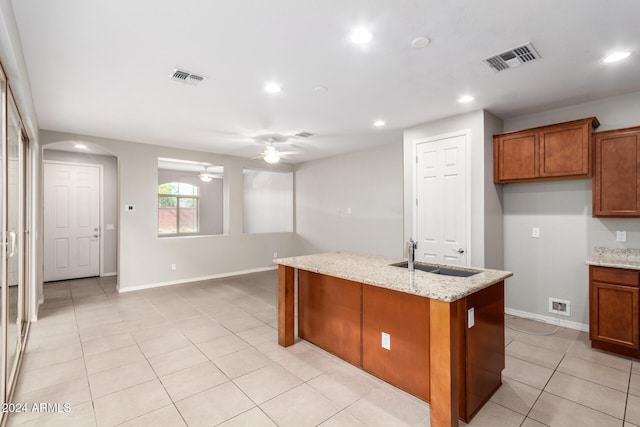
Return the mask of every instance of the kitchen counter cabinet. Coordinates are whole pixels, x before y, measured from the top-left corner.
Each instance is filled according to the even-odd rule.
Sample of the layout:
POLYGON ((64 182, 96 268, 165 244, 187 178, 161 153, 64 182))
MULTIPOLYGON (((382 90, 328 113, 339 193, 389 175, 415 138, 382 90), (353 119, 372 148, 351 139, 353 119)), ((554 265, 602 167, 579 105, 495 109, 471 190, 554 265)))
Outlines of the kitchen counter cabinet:
POLYGON ((590 338, 592 347, 640 359, 640 271, 634 270, 590 265, 589 270, 590 316, 590 338))
MULTIPOLYGON (((431 423, 433 427, 458 426, 458 418, 469 421, 501 384, 501 372, 504 367, 504 279, 511 276, 510 272, 486 270, 468 278, 446 277, 389 266, 398 259, 345 252, 275 260, 279 265, 279 295, 293 295, 295 270, 298 274, 299 307, 298 307, 299 336, 431 404, 431 423), (390 334, 390 350, 381 347, 381 332, 390 334), (473 308, 474 314, 470 325, 469 310, 473 308)), ((279 344, 286 346, 293 343, 293 324, 287 322, 294 314, 293 299, 281 298, 278 309, 279 344)))
POLYGON ((595 171, 593 179, 593 217, 640 217, 640 127, 594 133, 595 171))
POLYGON ((361 284, 347 280, 318 274, 303 270, 298 270, 298 309, 299 329, 298 334, 301 338, 305 339, 348 362, 361 367, 361 308, 362 288, 361 284))
POLYGON ((500 134, 494 136, 494 182, 499 183, 509 183, 566 179, 587 178, 591 176, 592 169, 591 142, 592 129, 600 125, 595 117, 519 131, 500 134))

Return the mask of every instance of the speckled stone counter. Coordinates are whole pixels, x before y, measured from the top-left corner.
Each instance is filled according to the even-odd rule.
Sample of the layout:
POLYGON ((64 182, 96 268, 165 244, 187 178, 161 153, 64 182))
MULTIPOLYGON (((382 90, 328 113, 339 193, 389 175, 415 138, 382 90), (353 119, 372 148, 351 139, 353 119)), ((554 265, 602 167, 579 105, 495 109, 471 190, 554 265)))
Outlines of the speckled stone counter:
POLYGON ((587 260, 586 264, 597 266, 629 269, 640 270, 640 249, 630 248, 614 248, 596 247, 594 250, 594 254, 587 260))
POLYGON ((464 270, 479 271, 479 273, 469 277, 456 277, 429 273, 417 270, 410 273, 407 269, 389 265, 404 261, 397 258, 346 251, 276 259, 275 263, 286 266, 341 278, 368 284, 448 302, 452 302, 474 293, 512 276, 512 272, 496 270, 441 265, 445 267, 451 267, 464 270))

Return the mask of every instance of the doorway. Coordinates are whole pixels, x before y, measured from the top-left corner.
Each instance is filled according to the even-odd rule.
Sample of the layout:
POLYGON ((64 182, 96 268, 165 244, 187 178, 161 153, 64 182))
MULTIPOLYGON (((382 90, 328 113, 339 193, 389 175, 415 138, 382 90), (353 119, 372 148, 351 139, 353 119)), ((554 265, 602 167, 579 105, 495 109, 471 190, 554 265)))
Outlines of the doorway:
POLYGON ((416 255, 416 260, 427 262, 468 266, 469 258, 468 250, 470 237, 469 214, 467 159, 467 148, 468 132, 457 132, 452 134, 443 135, 415 142, 416 162, 415 182, 414 229, 418 244, 416 255))
POLYGON ((44 282, 96 276, 100 275, 101 205, 101 192, 102 170, 101 165, 66 163, 62 162, 44 161, 44 168, 44 265, 44 282))

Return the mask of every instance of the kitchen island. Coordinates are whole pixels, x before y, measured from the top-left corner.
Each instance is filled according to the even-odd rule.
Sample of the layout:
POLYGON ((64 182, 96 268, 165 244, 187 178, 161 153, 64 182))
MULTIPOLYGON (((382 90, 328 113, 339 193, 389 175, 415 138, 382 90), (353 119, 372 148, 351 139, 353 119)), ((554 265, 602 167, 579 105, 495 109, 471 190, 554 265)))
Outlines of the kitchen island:
POLYGON ((295 315, 294 300, 296 272, 298 287, 298 336, 362 369, 430 403, 432 427, 457 426, 459 418, 468 422, 501 385, 501 372, 504 366, 504 281, 513 273, 497 270, 471 269, 478 273, 468 277, 458 277, 415 271, 392 265, 402 261, 396 258, 350 252, 335 252, 274 260, 279 266, 278 293, 278 343, 285 347, 294 344, 295 315))

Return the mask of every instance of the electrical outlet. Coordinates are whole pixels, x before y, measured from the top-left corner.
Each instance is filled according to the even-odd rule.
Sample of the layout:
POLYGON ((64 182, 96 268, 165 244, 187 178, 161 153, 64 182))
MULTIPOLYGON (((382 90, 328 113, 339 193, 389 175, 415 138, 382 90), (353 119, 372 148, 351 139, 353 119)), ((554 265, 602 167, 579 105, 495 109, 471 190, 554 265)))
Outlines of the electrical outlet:
POLYGON ((560 315, 570 317, 570 301, 560 299, 551 297, 549 299, 549 313, 559 314, 560 315))
POLYGON ((382 348, 389 350, 390 350, 390 334, 383 332, 381 334, 381 341, 382 348))
POLYGON ((540 238, 540 228, 538 227, 533 227, 532 230, 531 237, 534 238, 540 238))
POLYGON ((174 271, 177 269, 177 265, 175 264, 171 264, 171 270, 174 271))
POLYGON ((278 253, 277 252, 273 252, 273 258, 277 258, 278 257, 278 253))
POLYGON ((626 231, 616 231, 616 241, 619 242, 626 242, 627 240, 627 235, 626 231))

